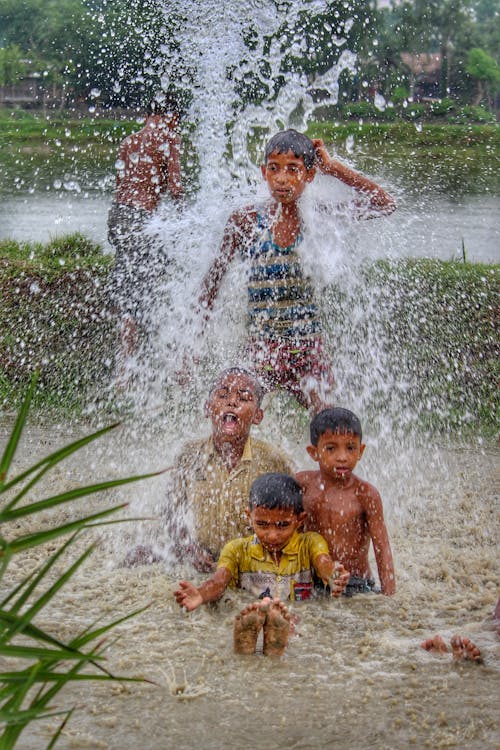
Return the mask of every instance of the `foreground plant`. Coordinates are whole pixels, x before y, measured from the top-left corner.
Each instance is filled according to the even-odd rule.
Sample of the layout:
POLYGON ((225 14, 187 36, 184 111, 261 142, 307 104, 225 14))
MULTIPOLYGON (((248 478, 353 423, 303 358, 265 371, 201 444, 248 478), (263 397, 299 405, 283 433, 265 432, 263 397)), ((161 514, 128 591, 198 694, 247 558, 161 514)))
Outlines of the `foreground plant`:
POLYGON ((92 544, 54 580, 50 572, 83 531, 116 521, 103 520, 127 506, 122 503, 59 525, 57 521, 43 529, 24 534, 4 536, 4 524, 8 523, 15 533, 14 521, 38 514, 97 492, 156 475, 150 474, 113 480, 77 488, 37 501, 27 500, 28 496, 42 477, 59 462, 117 426, 112 425, 74 442, 52 453, 13 478, 7 477, 24 427, 35 387, 35 378, 24 400, 0 461, 0 592, 0 656, 6 659, 25 660, 27 667, 0 672, 0 721, 4 725, 0 740, 1 750, 9 750, 14 747, 21 733, 32 720, 61 715, 61 723, 48 745, 48 750, 54 746, 73 709, 59 708, 53 703, 55 696, 70 682, 90 680, 144 681, 112 674, 103 664, 104 636, 122 622, 141 612, 143 608, 98 628, 95 623, 76 635, 68 642, 64 642, 37 626, 34 620, 85 561, 94 549, 92 544), (60 547, 9 592, 4 594, 4 580, 13 557, 56 539, 61 539, 60 547))

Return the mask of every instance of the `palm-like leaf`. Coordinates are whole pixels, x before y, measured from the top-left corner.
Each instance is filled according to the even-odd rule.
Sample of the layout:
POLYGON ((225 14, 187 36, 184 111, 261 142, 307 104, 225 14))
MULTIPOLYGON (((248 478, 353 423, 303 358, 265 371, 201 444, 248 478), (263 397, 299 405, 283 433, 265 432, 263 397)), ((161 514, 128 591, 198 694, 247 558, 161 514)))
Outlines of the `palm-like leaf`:
MULTIPOLYGON (((103 651, 106 634, 119 624, 142 611, 138 610, 104 625, 87 627, 66 643, 35 624, 33 620, 52 600, 86 560, 93 550, 91 545, 48 586, 47 579, 49 573, 79 535, 87 529, 110 522, 107 517, 123 508, 125 504, 118 504, 64 523, 56 523, 48 528, 7 539, 0 533, 0 582, 13 556, 55 539, 70 535, 40 566, 6 594, 0 603, 0 656, 29 664, 0 674, 0 720, 5 726, 0 738, 2 750, 13 749, 23 729, 33 720, 48 716, 63 715, 62 722, 50 741, 47 750, 53 747, 70 717, 73 709, 54 710, 50 704, 56 694, 70 682, 86 680, 121 680, 134 681, 138 678, 115 676, 104 665, 103 651), (82 674, 85 667, 92 669, 82 674)), ((34 378, 24 400, 0 460, 0 496, 8 496, 0 505, 0 524, 50 510, 88 495, 153 476, 157 473, 105 481, 74 489, 40 500, 20 503, 46 473, 65 458, 116 427, 112 425, 76 441, 52 453, 13 478, 8 477, 25 423, 36 384, 34 378)))

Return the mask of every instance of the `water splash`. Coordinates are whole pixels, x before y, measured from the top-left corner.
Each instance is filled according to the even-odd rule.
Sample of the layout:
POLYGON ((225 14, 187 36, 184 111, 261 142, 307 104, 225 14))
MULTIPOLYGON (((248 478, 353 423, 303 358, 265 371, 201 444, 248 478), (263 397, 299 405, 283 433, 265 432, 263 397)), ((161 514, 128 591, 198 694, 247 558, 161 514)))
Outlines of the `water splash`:
MULTIPOLYGON (((236 263, 229 273, 213 316, 208 324, 194 314, 202 278, 219 247, 224 224, 234 207, 266 200, 267 195, 261 180, 259 166, 265 141, 279 129, 292 126, 304 132, 315 115, 314 91, 322 91, 323 105, 337 103, 338 77, 343 70, 354 71, 355 55, 347 46, 346 25, 339 21, 337 32, 324 19, 319 29, 329 35, 329 43, 337 52, 337 62, 324 71, 307 76, 290 63, 294 55, 314 57, 316 39, 301 21, 304 10, 322 19, 330 4, 324 2, 286 3, 252 2, 240 7, 229 1, 193 3, 183 0, 176 9, 183 22, 176 39, 179 69, 189 72, 192 103, 187 118, 195 127, 190 136, 199 165, 196 190, 190 204, 179 214, 167 203, 150 228, 175 268, 161 291, 159 300, 152 301, 151 318, 154 330, 147 343, 149 354, 137 358, 136 374, 139 385, 133 398, 138 407, 149 410, 161 402, 166 387, 173 389, 172 406, 186 399, 186 393, 176 392, 175 374, 181 366, 186 352, 205 363, 202 381, 195 385, 195 390, 203 390, 207 380, 220 366, 236 360, 244 334, 244 269, 236 263), (259 90, 259 103, 251 93, 252 87, 259 90), (153 368, 143 364, 148 357, 156 363, 153 368), (207 27, 211 33, 200 34, 207 27)), ((320 240, 325 227, 313 215, 313 205, 325 191, 325 181, 317 179, 312 196, 304 202, 305 223, 309 225, 309 237, 313 260, 305 256, 306 265, 321 284, 325 278, 332 279, 342 251, 342 242, 326 247, 320 240)), ((164 76, 162 86, 178 89, 183 81, 164 76)), ((341 186, 335 186, 339 198, 344 195, 341 186)), ((338 241, 342 230, 333 229, 338 241)), ((328 197, 332 199, 331 184, 328 197)))

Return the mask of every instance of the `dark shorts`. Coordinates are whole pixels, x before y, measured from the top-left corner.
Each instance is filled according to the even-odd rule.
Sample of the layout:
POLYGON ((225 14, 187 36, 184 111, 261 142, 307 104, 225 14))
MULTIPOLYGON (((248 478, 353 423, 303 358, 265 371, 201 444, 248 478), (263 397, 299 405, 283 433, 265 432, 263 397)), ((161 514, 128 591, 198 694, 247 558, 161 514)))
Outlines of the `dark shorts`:
MULTIPOLYGON (((342 595, 350 598, 356 594, 365 593, 380 593, 380 589, 376 585, 374 578, 367 578, 352 575, 342 595)), ((330 595, 330 587, 319 580, 315 579, 315 589, 318 594, 330 595)))
POLYGON ((147 306, 151 302, 155 286, 158 282, 167 264, 161 257, 160 249, 152 237, 146 233, 145 229, 152 216, 152 212, 113 202, 108 215, 108 239, 115 251, 115 260, 109 282, 109 297, 112 309, 123 315, 128 314, 135 318, 140 318, 147 306))
POLYGON ((343 593, 344 596, 351 597, 356 594, 363 593, 379 593, 379 589, 376 587, 374 578, 366 578, 359 576, 354 576, 350 576, 349 581, 343 593))
POLYGON ((325 352, 323 342, 319 336, 308 340, 303 340, 299 342, 264 340, 250 340, 246 350, 246 355, 252 363, 253 369, 268 390, 282 388, 293 395, 304 406, 308 407, 307 393, 311 390, 329 393, 333 390, 335 384, 330 361, 325 352))

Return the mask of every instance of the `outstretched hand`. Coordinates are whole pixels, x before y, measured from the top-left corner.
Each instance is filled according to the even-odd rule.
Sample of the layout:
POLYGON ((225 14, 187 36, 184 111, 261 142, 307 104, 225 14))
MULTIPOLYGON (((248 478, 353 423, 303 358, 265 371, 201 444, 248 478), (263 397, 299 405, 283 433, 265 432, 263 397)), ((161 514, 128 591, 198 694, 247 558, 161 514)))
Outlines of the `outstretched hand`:
POLYGON ((192 583, 185 581, 179 581, 179 589, 174 592, 175 598, 179 606, 183 607, 188 611, 192 611, 198 607, 203 603, 203 599, 197 588, 192 583))
POLYGON ((350 576, 350 572, 346 570, 342 564, 336 561, 334 568, 328 580, 328 584, 330 588, 332 597, 337 598, 343 593, 349 581, 350 576))

